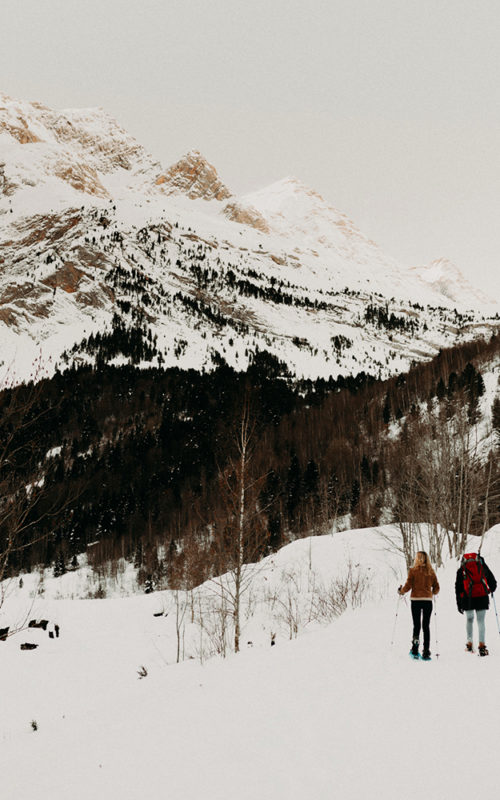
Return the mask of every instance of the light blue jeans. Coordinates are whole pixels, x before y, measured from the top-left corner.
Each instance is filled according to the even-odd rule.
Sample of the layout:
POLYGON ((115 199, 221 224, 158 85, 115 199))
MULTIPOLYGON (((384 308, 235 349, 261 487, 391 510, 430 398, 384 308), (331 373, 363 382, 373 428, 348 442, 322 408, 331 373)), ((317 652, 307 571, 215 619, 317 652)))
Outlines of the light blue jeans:
POLYGON ((479 642, 485 643, 485 622, 486 609, 480 610, 465 610, 466 618, 466 626, 467 640, 471 643, 473 640, 473 629, 474 613, 476 614, 478 630, 479 642))

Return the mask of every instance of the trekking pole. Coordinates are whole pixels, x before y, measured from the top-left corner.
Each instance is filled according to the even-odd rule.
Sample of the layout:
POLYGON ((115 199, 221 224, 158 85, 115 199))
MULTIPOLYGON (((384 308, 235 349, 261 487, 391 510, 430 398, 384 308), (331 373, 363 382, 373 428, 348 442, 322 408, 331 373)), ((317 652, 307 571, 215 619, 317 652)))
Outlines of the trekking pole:
POLYGON ((399 609, 400 601, 402 597, 403 596, 398 593, 398 598, 396 607, 396 611, 394 623, 391 640, 391 648, 394 644, 394 640, 399 609))
POLYGON ((495 597, 494 593, 492 593, 492 597, 494 605, 496 618, 497 622, 497 626, 499 634, 500 634, 500 627, 497 610, 496 604, 495 597))
POLYGON ((437 617, 437 598, 435 595, 434 600, 434 614, 435 630, 436 652, 436 659, 440 658, 439 657, 438 644, 438 638, 437 617))

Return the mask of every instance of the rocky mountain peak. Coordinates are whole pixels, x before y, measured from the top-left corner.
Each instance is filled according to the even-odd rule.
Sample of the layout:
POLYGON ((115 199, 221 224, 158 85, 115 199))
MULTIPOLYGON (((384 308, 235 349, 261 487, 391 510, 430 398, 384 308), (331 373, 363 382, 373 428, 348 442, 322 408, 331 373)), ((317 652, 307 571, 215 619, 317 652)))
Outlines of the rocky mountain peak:
POLYGON ((0 93, 0 134, 7 134, 20 144, 26 144, 40 141, 40 137, 32 129, 30 116, 31 104, 23 103, 19 103, 4 93, 0 93))
POLYGON ((0 167, 0 198, 11 197, 20 192, 24 193, 22 208, 32 207, 27 195, 38 198, 34 201, 42 212, 44 196, 47 208, 62 204, 77 203, 76 194, 109 199, 115 190, 124 191, 133 183, 143 192, 153 185, 160 167, 138 142, 110 115, 101 108, 55 110, 36 102, 19 101, 0 92, 0 137, 2 141, 2 155, 0 167))
POLYGON ((167 194, 183 194, 191 199, 222 200, 229 199, 233 195, 220 179, 216 170, 197 150, 192 150, 158 177, 156 183, 167 194))
POLYGON ((296 236, 299 232, 309 247, 335 250, 342 258, 378 262, 381 257, 377 245, 363 234, 355 225, 350 218, 330 204, 317 192, 295 177, 289 176, 253 193, 245 195, 241 200, 242 205, 251 207, 260 214, 271 231, 276 231, 285 236, 296 236))
POLYGON ((194 149, 166 171, 115 119, 99 108, 57 110, 0 96, 0 364, 16 363, 16 376, 28 375, 39 350, 46 364, 88 363, 101 352, 89 335, 104 331, 108 337, 133 327, 143 311, 148 329, 137 328, 144 341, 159 341, 156 353, 148 346, 132 356, 153 364, 208 369, 220 355, 233 367, 241 370, 251 354, 263 349, 289 364, 294 374, 306 376, 354 374, 362 370, 383 376, 402 370, 411 360, 426 357, 461 333, 469 337, 496 329, 497 323, 474 314, 463 316, 454 309, 484 306, 479 296, 445 259, 412 273, 377 247, 340 211, 299 180, 290 176, 244 197, 235 197, 223 183, 214 167, 194 149), (390 309, 398 327, 378 325, 390 309), (432 309, 420 319, 414 304, 432 309), (200 204, 199 199, 223 201, 200 204))

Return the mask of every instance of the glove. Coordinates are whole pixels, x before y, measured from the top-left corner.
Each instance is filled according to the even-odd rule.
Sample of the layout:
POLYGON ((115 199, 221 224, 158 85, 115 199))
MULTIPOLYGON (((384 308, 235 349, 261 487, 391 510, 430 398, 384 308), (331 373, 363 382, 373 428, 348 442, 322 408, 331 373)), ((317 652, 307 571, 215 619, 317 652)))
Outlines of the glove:
POLYGON ((402 585, 401 584, 398 588, 398 590, 397 590, 400 595, 402 594, 401 589, 402 589, 402 585))
POLYGON ((458 606, 458 610, 460 614, 463 614, 464 613, 464 609, 463 609, 459 607, 458 606))

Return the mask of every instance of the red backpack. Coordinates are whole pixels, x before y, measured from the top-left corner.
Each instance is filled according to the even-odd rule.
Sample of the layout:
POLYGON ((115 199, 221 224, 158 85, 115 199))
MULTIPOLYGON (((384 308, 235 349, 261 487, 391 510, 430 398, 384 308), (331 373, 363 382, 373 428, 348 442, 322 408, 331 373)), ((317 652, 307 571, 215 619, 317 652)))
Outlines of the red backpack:
POLYGON ((490 591, 484 572, 484 562, 481 556, 475 553, 463 554, 461 565, 464 589, 462 596, 466 596, 469 598, 474 598, 488 595, 490 591))

